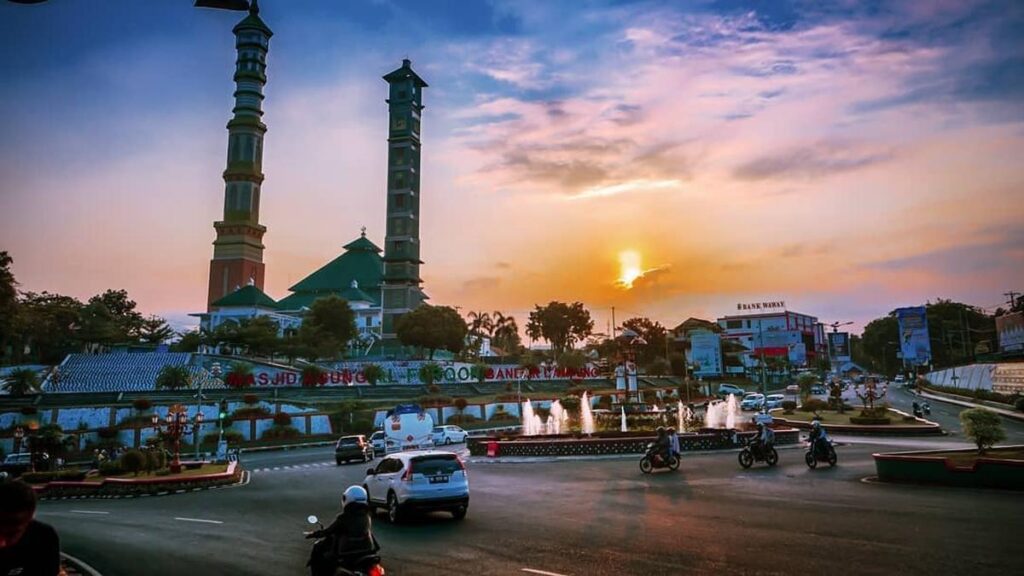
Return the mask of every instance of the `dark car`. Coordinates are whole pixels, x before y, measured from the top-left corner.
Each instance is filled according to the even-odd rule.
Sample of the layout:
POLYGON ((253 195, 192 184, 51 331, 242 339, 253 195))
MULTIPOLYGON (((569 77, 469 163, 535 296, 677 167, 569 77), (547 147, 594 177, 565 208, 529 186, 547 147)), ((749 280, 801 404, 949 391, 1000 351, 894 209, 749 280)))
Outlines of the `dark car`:
POLYGON ((343 461, 359 460, 366 463, 374 458, 374 451, 372 445, 364 435, 352 435, 340 438, 336 445, 335 454, 336 464, 341 465, 343 461))
POLYGON ((12 478, 16 478, 27 472, 31 472, 34 468, 32 462, 32 454, 28 453, 16 453, 7 455, 0 467, 0 472, 5 473, 12 478))

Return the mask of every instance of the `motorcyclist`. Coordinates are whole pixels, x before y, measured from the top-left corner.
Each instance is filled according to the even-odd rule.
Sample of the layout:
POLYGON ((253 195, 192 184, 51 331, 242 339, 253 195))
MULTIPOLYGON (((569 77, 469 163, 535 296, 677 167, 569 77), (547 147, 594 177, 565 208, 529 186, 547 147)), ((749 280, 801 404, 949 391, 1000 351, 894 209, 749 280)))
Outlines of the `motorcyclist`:
POLYGON ((828 440, 828 436, 826 431, 821 425, 819 420, 813 420, 811 431, 809 435, 809 439, 811 443, 813 452, 816 456, 824 452, 826 443, 828 440))
POLYGON ((671 443, 665 427, 660 426, 656 429, 657 435, 657 439, 654 447, 655 451, 661 458, 664 464, 668 464, 669 460, 671 448, 671 443))
POLYGON ((677 457, 677 458, 681 456, 681 452, 678 434, 674 428, 675 427, 670 427, 667 432, 669 438, 670 448, 671 454, 677 457))
POLYGON ((307 538, 325 538, 314 547, 309 563, 313 575, 333 575, 335 567, 339 565, 347 570, 354 571, 358 569, 354 562, 368 555, 375 554, 381 549, 371 530, 371 517, 367 492, 362 486, 354 485, 347 488, 342 495, 342 511, 327 528, 304 533, 307 538))
POLYGON ((762 422, 758 422, 757 425, 758 432, 751 440, 751 449, 755 451, 761 451, 755 453, 763 454, 767 449, 773 445, 774 441, 774 432, 762 422))

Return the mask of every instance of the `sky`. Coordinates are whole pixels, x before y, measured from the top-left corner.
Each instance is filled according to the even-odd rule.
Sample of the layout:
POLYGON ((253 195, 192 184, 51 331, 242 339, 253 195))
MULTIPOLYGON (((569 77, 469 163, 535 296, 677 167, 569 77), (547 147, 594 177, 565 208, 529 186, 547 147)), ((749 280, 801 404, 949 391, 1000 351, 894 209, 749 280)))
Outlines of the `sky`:
MULTIPOLYGON (((406 58, 429 84, 424 96, 421 229, 424 287, 434 304, 515 314, 522 326, 534 304, 580 300, 593 311, 597 331, 606 332, 612 306, 618 320, 642 314, 672 327, 691 316, 712 319, 737 312, 738 302, 778 301, 827 323, 852 321, 854 330, 896 308, 946 297, 993 309, 1024 284, 1024 4, 1018 1, 801 1, 709 0, 678 1, 262 0, 261 17, 275 33, 270 43, 264 120, 267 125, 261 210, 268 294, 281 299, 292 285, 341 253, 363 226, 376 244, 383 244, 387 139, 386 75, 406 58)), ((231 29, 242 13, 194 8, 189 0, 55 0, 31 6, 0 2, 0 249, 10 252, 22 290, 59 292, 84 299, 110 288, 125 288, 142 309, 179 323, 204 309, 215 221, 221 214, 235 54, 231 29)))

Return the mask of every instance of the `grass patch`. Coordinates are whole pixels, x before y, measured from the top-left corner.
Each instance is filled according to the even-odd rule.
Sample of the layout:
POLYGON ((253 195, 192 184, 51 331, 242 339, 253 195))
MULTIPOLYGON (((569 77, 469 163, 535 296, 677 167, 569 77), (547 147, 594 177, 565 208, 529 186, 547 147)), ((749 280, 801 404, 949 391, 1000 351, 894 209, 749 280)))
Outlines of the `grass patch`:
MULTIPOLYGON (((130 473, 107 477, 107 478, 128 479, 154 478, 158 477, 164 480, 172 480, 203 475, 223 473, 227 471, 227 464, 205 464, 199 468, 193 470, 183 469, 181 473, 177 474, 170 474, 163 476, 159 476, 156 474, 146 474, 141 472, 138 476, 130 473)), ((97 481, 102 480, 102 478, 91 478, 87 481, 97 481)))

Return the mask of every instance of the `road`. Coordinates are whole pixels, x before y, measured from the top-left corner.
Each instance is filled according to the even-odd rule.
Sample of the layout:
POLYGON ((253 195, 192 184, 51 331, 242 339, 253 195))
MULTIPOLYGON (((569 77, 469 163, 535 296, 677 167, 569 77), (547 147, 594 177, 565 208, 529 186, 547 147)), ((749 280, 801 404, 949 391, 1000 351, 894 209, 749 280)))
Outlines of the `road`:
MULTIPOLYGON (((841 573, 845 574, 1024 573, 1024 560, 1015 547, 1020 539, 1013 529, 1024 515, 1024 500, 1019 493, 935 487, 878 485, 861 481, 874 472, 870 454, 877 450, 964 446, 952 438, 872 440, 848 438, 839 449, 840 463, 835 469, 808 470, 798 447, 780 450, 781 464, 774 470, 760 465, 745 471, 737 465, 735 452, 687 456, 679 473, 640 474, 634 458, 516 464, 469 461, 472 498, 468 517, 458 522, 441 513, 393 527, 380 518, 374 524, 389 576, 463 573, 485 575, 530 574, 523 569, 566 575, 790 574, 841 573)), ((329 448, 247 455, 245 465, 253 471, 248 485, 196 493, 123 500, 41 502, 39 517, 57 527, 65 550, 91 564, 106 576, 155 575, 302 575, 310 542, 301 538, 307 514, 330 519, 337 510, 340 493, 348 484, 361 483, 366 465, 334 466, 329 448)))

